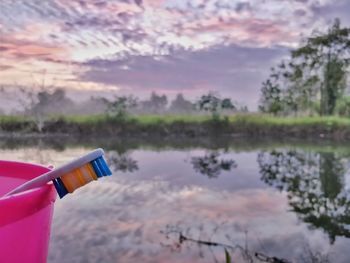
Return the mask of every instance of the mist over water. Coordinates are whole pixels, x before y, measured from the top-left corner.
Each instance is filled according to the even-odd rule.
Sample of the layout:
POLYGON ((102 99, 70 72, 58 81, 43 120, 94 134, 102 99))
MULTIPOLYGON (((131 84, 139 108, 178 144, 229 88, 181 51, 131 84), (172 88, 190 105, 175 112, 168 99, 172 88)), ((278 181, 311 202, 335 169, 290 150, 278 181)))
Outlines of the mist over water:
MULTIPOLYGON (((56 200, 48 263, 71 262, 214 262, 225 262, 224 248, 220 246, 208 246, 187 240, 179 240, 180 234, 187 238, 224 244, 237 248, 231 251, 233 262, 261 262, 253 254, 258 252, 268 256, 295 262, 348 262, 350 239, 350 172, 350 153, 345 146, 329 144, 314 147, 309 143, 285 144, 273 141, 260 144, 249 142, 229 142, 225 144, 195 144, 184 147, 174 144, 163 145, 118 143, 103 138, 108 162, 114 171, 113 176, 89 184, 61 200, 56 200)), ((7 141, 2 143, 0 153, 2 159, 19 160, 58 166, 98 146, 101 142, 62 143, 60 148, 43 142, 32 144, 7 141)))

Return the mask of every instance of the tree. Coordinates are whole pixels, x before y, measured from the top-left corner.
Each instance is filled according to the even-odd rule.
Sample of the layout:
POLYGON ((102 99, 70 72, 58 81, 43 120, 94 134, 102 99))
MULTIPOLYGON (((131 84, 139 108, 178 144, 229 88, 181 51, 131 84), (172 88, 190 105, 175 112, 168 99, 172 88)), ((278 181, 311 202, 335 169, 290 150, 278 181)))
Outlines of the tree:
POLYGON ((224 98, 223 100, 222 98, 221 105, 221 109, 227 109, 232 110, 236 108, 232 102, 230 98, 224 98))
POLYGON ((45 122, 49 119, 50 115, 57 114, 64 114, 68 113, 72 109, 75 104, 71 99, 67 98, 65 94, 65 90, 61 88, 56 88, 53 86, 45 86, 45 84, 40 85, 34 85, 29 87, 15 86, 17 85, 11 86, 11 91, 0 88, 0 94, 5 97, 6 97, 13 102, 17 103, 16 111, 15 109, 11 114, 18 114, 23 115, 31 119, 35 124, 38 131, 41 132, 44 126, 45 122))
POLYGON ((145 111, 152 112, 150 113, 158 114, 162 112, 165 112, 168 101, 166 95, 159 95, 155 92, 152 92, 151 95, 150 99, 142 102, 142 109, 145 111))
POLYGON ((127 116, 128 110, 137 106, 137 100, 135 97, 131 96, 115 96, 114 100, 111 101, 107 99, 104 99, 105 102, 107 106, 107 114, 112 117, 119 119, 123 119, 127 116))
POLYGON ((304 111, 312 109, 312 100, 316 99, 317 92, 314 87, 315 78, 309 78, 308 81, 303 82, 303 76, 307 76, 296 63, 292 59, 288 62, 283 60, 276 68, 272 66, 269 78, 262 84, 261 94, 262 94, 260 102, 259 109, 263 112, 286 115, 291 113, 296 114, 301 111, 304 111))
POLYGON ((304 81, 317 77, 318 81, 314 83, 319 85, 320 97, 321 115, 329 115, 334 113, 336 102, 343 94, 346 83, 346 69, 349 65, 350 61, 350 28, 342 28, 340 24, 340 20, 336 19, 331 27, 329 28, 327 33, 317 33, 313 36, 307 39, 305 44, 292 52, 292 58, 297 59, 302 70, 309 72, 309 77, 304 81))
POLYGON ((336 110, 335 108, 335 113, 341 116, 345 116, 350 117, 350 96, 343 96, 342 98, 337 101, 336 110))
POLYGON ((69 110, 73 108, 74 102, 70 99, 66 97, 65 89, 57 88, 51 92, 46 90, 39 91, 36 95, 36 100, 31 106, 28 110, 33 115, 39 115, 43 116, 53 114, 66 114, 69 110))
POLYGON ((338 100, 342 97, 346 86, 346 70, 350 63, 350 28, 341 28, 339 19, 336 19, 334 23, 326 33, 315 33, 310 37, 298 48, 291 52, 291 56, 287 61, 283 61, 276 69, 272 68, 269 78, 263 83, 260 109, 262 111, 276 114, 281 113, 287 114, 313 110, 317 100, 319 100, 320 110, 320 115, 328 115, 333 114, 338 100))
POLYGON ((178 93, 176 97, 171 103, 169 110, 170 111, 176 113, 188 113, 192 111, 194 107, 193 103, 185 99, 182 93, 178 93))
POLYGON ((203 95, 201 97, 197 102, 197 107, 201 110, 210 112, 212 115, 213 119, 219 119, 220 117, 220 113, 224 110, 232 110, 236 109, 230 98, 226 98, 222 99, 217 95, 216 95, 212 92, 207 93, 209 94, 203 95))
POLYGON ((71 114, 80 115, 91 115, 102 114, 108 112, 108 107, 106 99, 102 97, 98 97, 90 96, 91 97, 87 100, 75 105, 74 109, 71 112, 71 114))
POLYGON ((268 113, 272 113, 276 115, 277 114, 282 111, 283 107, 283 102, 282 93, 281 89, 277 83, 274 83, 269 79, 264 82, 263 82, 261 91, 262 93, 262 98, 260 102, 259 108, 261 112, 268 113))
POLYGON ((33 76, 33 85, 26 86, 16 85, 18 84, 10 85, 5 89, 4 87, 0 87, 0 95, 8 97, 8 99, 17 104, 13 114, 17 114, 24 115, 32 120, 35 124, 38 131, 41 132, 46 122, 52 114, 64 114, 70 111, 74 105, 73 101, 66 97, 65 90, 55 85, 54 83, 48 84, 46 80, 46 71, 44 71, 40 81, 35 80, 33 76))

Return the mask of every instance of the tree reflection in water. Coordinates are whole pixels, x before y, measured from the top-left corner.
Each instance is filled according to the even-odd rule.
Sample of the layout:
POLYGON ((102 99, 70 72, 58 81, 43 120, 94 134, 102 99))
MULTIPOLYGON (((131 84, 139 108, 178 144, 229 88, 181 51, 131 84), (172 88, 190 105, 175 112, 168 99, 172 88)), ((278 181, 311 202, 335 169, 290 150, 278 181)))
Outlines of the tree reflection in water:
POLYGON ((258 155, 258 162, 260 170, 261 178, 267 184, 275 187, 281 191, 286 191, 292 211, 296 212, 299 218, 314 228, 321 228, 328 234, 331 244, 333 244, 337 236, 350 237, 350 197, 349 193, 344 186, 344 178, 346 174, 348 160, 339 156, 332 152, 321 152, 317 153, 294 150, 275 150, 270 152, 260 152, 258 155))
POLYGON ((196 156, 191 158, 191 163, 195 171, 202 174, 207 176, 210 178, 216 178, 220 175, 222 171, 229 171, 233 168, 234 168, 238 167, 235 161, 231 159, 223 160, 225 159, 220 158, 220 153, 216 151, 207 154, 203 156, 196 156))
MULTIPOLYGON (((201 226, 197 228, 183 228, 178 225, 167 225, 164 230, 160 231, 165 237, 166 241, 161 243, 162 246, 169 249, 173 252, 180 252, 184 248, 191 249, 195 244, 199 251, 199 257, 203 258, 207 257, 211 257, 214 262, 224 262, 222 258, 225 258, 225 262, 239 262, 256 263, 260 262, 281 263, 290 263, 295 262, 287 259, 261 252, 249 247, 247 233, 249 231, 245 231, 246 235, 244 245, 238 244, 227 232, 224 236, 226 241, 222 242, 218 242, 214 241, 216 235, 219 236, 220 226, 218 225, 214 227, 210 234, 205 232, 205 227, 201 226)), ((327 263, 331 262, 328 253, 322 253, 318 251, 313 251, 306 242, 302 255, 301 253, 297 262, 310 263, 327 263)))
POLYGON ((123 153, 121 154, 116 151, 108 151, 106 155, 107 155, 108 161, 113 171, 132 172, 137 171, 139 168, 136 160, 132 159, 127 153, 123 153))

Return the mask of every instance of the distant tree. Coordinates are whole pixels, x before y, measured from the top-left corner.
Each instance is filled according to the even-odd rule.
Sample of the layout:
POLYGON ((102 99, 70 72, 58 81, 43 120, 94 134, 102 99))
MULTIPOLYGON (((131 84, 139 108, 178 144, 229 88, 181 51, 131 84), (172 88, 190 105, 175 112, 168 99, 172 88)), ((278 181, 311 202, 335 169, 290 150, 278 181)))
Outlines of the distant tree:
POLYGON ((115 96, 114 100, 112 100, 104 99, 107 106, 107 114, 112 117, 119 119, 123 119, 126 117, 129 110, 137 106, 137 100, 135 97, 131 96, 115 96))
POLYGON ((176 113, 188 113, 192 111, 194 107, 193 103, 185 99, 182 93, 178 93, 176 97, 171 103, 169 110, 170 111, 176 113))
POLYGON ((37 98, 35 103, 33 103, 29 109, 29 112, 34 115, 37 114, 41 115, 41 116, 53 114, 65 114, 74 106, 74 102, 70 99, 66 97, 65 89, 58 88, 53 90, 53 92, 47 91, 46 90, 38 92, 36 96, 37 98))
POLYGON ((144 111, 156 114, 158 114, 162 112, 165 112, 168 102, 166 95, 158 95, 157 93, 153 92, 152 92, 149 100, 143 101, 141 106, 144 111))
POLYGON ((28 115, 31 119, 32 118, 36 125, 38 130, 41 131, 44 125, 48 118, 54 114, 66 114, 74 106, 74 102, 70 99, 66 97, 65 90, 60 88, 56 88, 52 86, 41 86, 37 87, 31 87, 29 88, 19 87, 19 91, 17 94, 17 98, 19 102, 22 107, 22 111, 19 111, 20 114, 28 115))
POLYGON ((207 93, 209 94, 203 95, 202 95, 200 99, 197 102, 197 108, 200 110, 206 111, 211 113, 213 118, 216 119, 220 118, 220 113, 221 115, 222 110, 232 110, 236 109, 230 98, 226 98, 222 99, 217 95, 216 95, 212 92, 207 93))
POLYGON ((74 105, 73 101, 66 97, 65 90, 57 86, 53 83, 48 84, 46 76, 46 71, 42 71, 41 81, 36 81, 33 76, 33 83, 27 86, 23 86, 15 84, 9 86, 11 89, 1 87, 0 92, 2 96, 6 97, 16 104, 16 109, 12 111, 12 114, 17 114, 24 115, 31 119, 36 125, 38 131, 40 132, 44 126, 45 123, 52 114, 65 114, 69 112, 74 105))
POLYGON ((244 113, 248 113, 249 111, 249 110, 248 106, 244 105, 242 106, 237 110, 240 112, 244 113))
POLYGON ((232 102, 230 98, 225 98, 221 100, 221 109, 227 109, 232 110, 236 108, 232 102))
POLYGON ((106 113, 108 108, 105 98, 91 96, 88 100, 78 103, 76 103, 75 107, 71 111, 72 114, 81 115, 93 115, 106 113))

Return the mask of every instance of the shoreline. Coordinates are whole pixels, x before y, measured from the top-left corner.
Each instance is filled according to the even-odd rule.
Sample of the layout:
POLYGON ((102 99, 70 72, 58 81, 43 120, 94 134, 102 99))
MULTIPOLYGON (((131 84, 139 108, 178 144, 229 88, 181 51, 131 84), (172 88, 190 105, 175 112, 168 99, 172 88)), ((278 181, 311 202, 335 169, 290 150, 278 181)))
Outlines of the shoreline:
POLYGON ((122 138, 137 138, 146 140, 150 138, 158 137, 164 139, 188 139, 217 137, 238 138, 246 137, 263 138, 277 138, 281 139, 285 138, 304 139, 324 139, 342 141, 350 139, 350 119, 337 117, 275 117, 257 114, 249 114, 247 115, 234 115, 217 119, 213 119, 208 116, 152 116, 148 115, 144 116, 131 117, 124 119, 115 119, 104 116, 80 116, 51 118, 41 124, 41 131, 35 121, 22 117, 16 117, 10 116, 0 117, 0 138, 49 137, 67 137, 72 136, 77 137, 116 136, 122 138))

